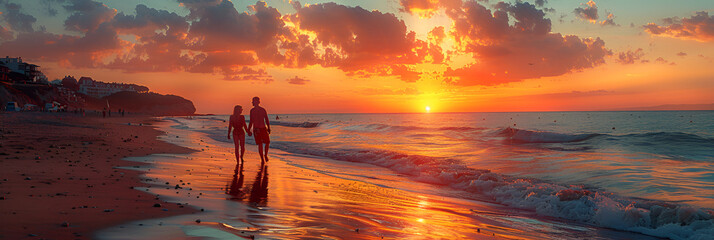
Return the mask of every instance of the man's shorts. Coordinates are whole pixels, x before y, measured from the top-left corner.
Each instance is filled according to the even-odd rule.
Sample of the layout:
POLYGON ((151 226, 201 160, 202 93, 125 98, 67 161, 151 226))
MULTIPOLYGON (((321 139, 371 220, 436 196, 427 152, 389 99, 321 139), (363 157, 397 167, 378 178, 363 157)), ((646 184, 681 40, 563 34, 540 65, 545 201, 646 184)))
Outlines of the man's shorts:
POLYGON ((261 144, 265 143, 266 144, 270 143, 270 140, 269 135, 267 131, 267 128, 255 128, 254 131, 254 137, 256 144, 261 144))

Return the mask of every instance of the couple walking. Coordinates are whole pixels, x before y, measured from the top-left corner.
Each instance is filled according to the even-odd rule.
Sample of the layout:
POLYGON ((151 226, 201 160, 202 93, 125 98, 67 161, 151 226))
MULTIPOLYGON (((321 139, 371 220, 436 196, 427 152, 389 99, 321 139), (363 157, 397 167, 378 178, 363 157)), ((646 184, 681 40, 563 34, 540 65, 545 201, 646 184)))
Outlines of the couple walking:
POLYGON ((230 139, 232 134, 234 139, 236 159, 239 164, 243 164, 243 157, 245 150, 245 132, 251 137, 251 127, 253 130, 254 138, 258 148, 262 164, 263 163, 269 161, 267 156, 270 143, 269 135, 271 131, 268 116, 266 111, 263 107, 259 107, 260 101, 259 97, 253 97, 252 102, 253 107, 250 111, 250 118, 249 125, 246 126, 246 120, 242 114, 242 106, 238 105, 235 106, 233 113, 230 117, 228 131, 228 139, 230 139))

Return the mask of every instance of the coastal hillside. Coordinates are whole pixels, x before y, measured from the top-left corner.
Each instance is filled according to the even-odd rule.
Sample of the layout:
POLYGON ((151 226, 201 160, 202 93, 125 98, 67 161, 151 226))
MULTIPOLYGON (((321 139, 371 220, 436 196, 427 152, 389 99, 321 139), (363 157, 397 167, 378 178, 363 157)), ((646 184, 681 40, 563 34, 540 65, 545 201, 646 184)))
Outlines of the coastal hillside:
POLYGON ((164 95, 150 92, 146 93, 141 93, 125 91, 112 94, 101 99, 97 107, 102 106, 106 106, 107 102, 108 102, 112 110, 121 109, 130 112, 134 112, 145 113, 155 115, 190 115, 194 114, 196 110, 195 107, 191 101, 179 96, 173 95, 164 95))
POLYGON ((149 92, 131 92, 129 91, 119 92, 103 97, 99 98, 80 93, 74 93, 69 95, 62 91, 59 87, 51 85, 33 84, 16 84, 2 83, 0 86, 0 103, 3 109, 7 102, 15 102, 21 107, 27 104, 33 104, 41 108, 47 103, 57 102, 65 106, 70 110, 81 108, 88 110, 103 110, 108 104, 113 111, 123 109, 127 112, 148 114, 153 115, 190 115, 194 114, 196 109, 191 101, 179 96, 171 95, 165 95, 149 92))

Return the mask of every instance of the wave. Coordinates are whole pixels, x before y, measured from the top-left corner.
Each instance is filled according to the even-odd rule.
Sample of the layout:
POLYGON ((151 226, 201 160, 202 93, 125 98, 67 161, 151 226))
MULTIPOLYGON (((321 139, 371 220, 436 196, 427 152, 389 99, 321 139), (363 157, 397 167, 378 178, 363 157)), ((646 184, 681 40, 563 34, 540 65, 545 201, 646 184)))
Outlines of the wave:
POLYGON ((505 139, 508 143, 519 144, 549 144, 543 147, 553 150, 560 151, 586 151, 597 148, 606 149, 627 149, 632 152, 641 152, 655 154, 659 155, 665 158, 677 160, 687 160, 710 161, 714 158, 714 139, 704 137, 694 134, 679 132, 660 132, 636 133, 621 135, 616 135, 600 133, 570 134, 541 131, 535 131, 512 128, 499 129, 495 132, 497 136, 505 137, 505 139), (553 146, 552 143, 560 143, 560 146, 553 146))
POLYGON ((304 122, 300 123, 296 122, 291 122, 275 121, 271 121, 270 124, 272 125, 276 125, 288 127, 310 128, 314 128, 319 126, 323 123, 319 122, 304 122))
MULTIPOLYGON (((335 160, 366 163, 385 168, 407 176, 416 181, 448 187, 468 192, 473 198, 533 211, 542 216, 556 217, 598 226, 641 233, 654 236, 675 239, 710 239, 714 234, 714 212, 710 209, 697 208, 683 204, 624 197, 600 190, 579 186, 568 186, 535 179, 499 174, 486 169, 473 169, 454 159, 410 154, 386 150, 341 148, 329 147, 325 144, 281 141, 276 139, 270 146, 288 152, 329 158, 335 160)), ((709 145, 714 140, 700 137, 692 134, 663 132, 621 135, 597 134, 567 134, 506 128, 497 130, 497 135, 507 137, 518 143, 576 143, 595 140, 595 143, 615 141, 616 145, 625 142, 635 145, 652 142, 671 143, 682 141, 687 145, 709 145)), ((206 133, 217 141, 231 142, 225 138, 225 130, 217 129, 193 129, 206 133)), ((367 129, 394 129, 392 125, 378 124, 344 126, 325 123, 324 127, 356 127, 367 129)), ((173 121, 185 127, 185 123, 173 119, 173 121)), ((396 128, 400 131, 408 128, 396 128)))
POLYGON ((390 169, 420 182, 445 186, 468 192, 476 199, 490 201, 509 206, 533 211, 540 215, 571 220, 597 226, 642 233, 653 236, 677 239, 706 239, 714 235, 714 212, 681 204, 622 197, 614 194, 580 186, 566 186, 543 181, 536 179, 522 178, 495 173, 485 169, 476 169, 470 168, 453 159, 400 153, 391 151, 379 150, 327 148, 295 142, 275 142, 272 146, 288 152, 329 158, 336 160, 366 163, 390 169))
POLYGON ((343 130, 361 132, 395 132, 420 131, 420 130, 427 131, 458 131, 462 132, 467 131, 483 130, 486 128, 468 127, 447 127, 431 128, 416 126, 401 125, 379 124, 360 124, 356 125, 349 125, 342 128, 343 130))
POLYGON ((604 135, 595 133, 591 134, 570 134, 558 133, 543 131, 537 131, 525 130, 514 128, 509 127, 499 131, 499 135, 507 137, 507 139, 517 143, 558 143, 577 142, 587 140, 599 136, 604 135))

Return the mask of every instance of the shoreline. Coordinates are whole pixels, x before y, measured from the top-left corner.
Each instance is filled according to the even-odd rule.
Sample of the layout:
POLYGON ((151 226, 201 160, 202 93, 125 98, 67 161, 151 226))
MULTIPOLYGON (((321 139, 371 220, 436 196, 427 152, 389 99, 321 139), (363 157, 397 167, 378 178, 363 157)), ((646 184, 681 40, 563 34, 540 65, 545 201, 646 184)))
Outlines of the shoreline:
POLYGON ((195 213, 195 209, 172 203, 168 203, 148 193, 133 188, 149 186, 140 179, 143 172, 126 169, 130 167, 137 168, 145 164, 122 160, 126 157, 136 157, 159 153, 190 153, 195 151, 156 139, 162 132, 151 126, 156 120, 147 115, 105 118, 67 113, 1 113, 0 118, 0 173, 0 223, 3 227, 0 231, 0 238, 6 239, 41 238, 72 239, 92 239, 96 231, 132 221, 195 213))
MULTIPOLYGON (((155 167, 145 173, 152 187, 142 189, 163 197, 206 210, 195 214, 174 216, 168 218, 140 220, 103 230, 95 235, 103 239, 172 239, 205 238, 217 239, 262 238, 288 239, 333 237, 355 239, 399 239, 413 237, 430 238, 499 239, 547 239, 556 234, 570 238, 600 238, 608 236, 614 239, 657 239, 649 236, 538 216, 515 208, 461 197, 458 191, 413 181, 388 169, 365 163, 343 161, 286 152, 279 149, 271 149, 271 160, 263 166, 260 162, 254 144, 247 144, 245 166, 236 167, 232 143, 225 141, 222 135, 210 135, 215 128, 205 122, 180 118, 158 124, 160 130, 169 131, 159 139, 182 146, 201 150, 190 154, 162 154, 132 159, 138 162, 151 162, 155 167), (181 188, 173 188, 174 184, 180 184, 181 188)), ((276 130, 287 130, 276 125, 276 130)))

